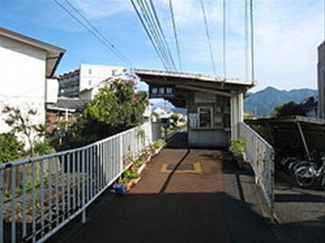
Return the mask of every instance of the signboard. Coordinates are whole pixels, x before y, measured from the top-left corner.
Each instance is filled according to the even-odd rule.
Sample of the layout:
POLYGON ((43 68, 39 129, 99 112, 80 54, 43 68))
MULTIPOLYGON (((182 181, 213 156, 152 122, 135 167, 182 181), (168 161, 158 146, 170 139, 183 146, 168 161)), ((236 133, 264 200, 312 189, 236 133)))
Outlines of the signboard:
POLYGON ((171 98, 175 96, 175 86, 173 85, 149 85, 149 98, 171 98))
POLYGON ((212 94, 210 94, 202 92, 196 92, 195 95, 195 103, 216 103, 216 95, 212 94))

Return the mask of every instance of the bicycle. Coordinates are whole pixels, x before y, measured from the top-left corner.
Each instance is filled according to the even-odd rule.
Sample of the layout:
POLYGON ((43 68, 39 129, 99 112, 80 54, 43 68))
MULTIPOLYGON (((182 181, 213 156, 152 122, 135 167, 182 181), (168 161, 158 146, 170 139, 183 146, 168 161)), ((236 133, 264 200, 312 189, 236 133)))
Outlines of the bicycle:
POLYGON ((305 188, 311 186, 315 181, 319 181, 321 185, 322 188, 325 189, 325 156, 324 153, 321 159, 321 167, 320 165, 317 169, 317 164, 313 163, 304 163, 306 164, 300 166, 296 169, 294 173, 294 177, 298 185, 305 188))

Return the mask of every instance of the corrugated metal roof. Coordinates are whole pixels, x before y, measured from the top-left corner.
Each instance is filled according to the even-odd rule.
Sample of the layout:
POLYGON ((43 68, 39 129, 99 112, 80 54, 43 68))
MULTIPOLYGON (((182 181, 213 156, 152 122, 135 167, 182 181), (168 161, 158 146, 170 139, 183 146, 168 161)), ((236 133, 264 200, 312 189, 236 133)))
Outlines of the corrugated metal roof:
POLYGON ((77 98, 73 98, 59 97, 57 102, 51 105, 48 105, 47 107, 48 109, 57 110, 62 110, 67 109, 71 111, 77 112, 81 112, 84 108, 86 103, 86 101, 81 100, 77 98))

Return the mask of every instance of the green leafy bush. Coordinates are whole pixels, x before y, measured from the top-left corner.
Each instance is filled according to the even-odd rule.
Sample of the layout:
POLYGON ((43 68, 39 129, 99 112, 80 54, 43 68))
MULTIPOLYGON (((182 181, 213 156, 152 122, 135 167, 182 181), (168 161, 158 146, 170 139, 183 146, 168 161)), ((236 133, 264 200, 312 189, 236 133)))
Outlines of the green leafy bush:
POLYGON ((15 135, 14 135, 10 133, 3 133, 1 134, 0 135, 0 163, 4 163, 16 160, 24 153, 24 144, 18 141, 15 135))
POLYGON ((53 147, 46 142, 42 142, 40 143, 35 143, 34 146, 34 150, 35 154, 40 155, 44 155, 49 154, 53 152, 54 152, 54 151, 53 147))
POLYGON ((137 179, 139 176, 138 172, 137 171, 128 169, 129 170, 126 170, 123 174, 123 178, 126 178, 127 180, 128 181, 133 179, 137 179))
POLYGON ((231 139, 231 145, 229 149, 231 151, 237 156, 241 154, 245 151, 246 139, 244 138, 238 138, 234 139, 231 139))

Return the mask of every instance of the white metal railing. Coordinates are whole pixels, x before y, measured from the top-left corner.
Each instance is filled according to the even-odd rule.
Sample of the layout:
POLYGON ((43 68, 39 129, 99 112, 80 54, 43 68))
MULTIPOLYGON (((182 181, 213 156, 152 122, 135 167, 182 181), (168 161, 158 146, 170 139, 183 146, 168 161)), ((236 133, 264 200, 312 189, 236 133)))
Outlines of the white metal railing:
POLYGON ((240 137, 246 138, 246 146, 245 150, 246 154, 246 159, 251 165, 255 175, 255 179, 256 183, 260 185, 264 194, 266 200, 270 208, 270 217, 273 222, 274 197, 274 148, 270 145, 257 133, 247 125, 244 123, 239 123, 239 131, 240 137))
POLYGON ((43 242, 78 215, 82 214, 82 221, 86 222, 86 208, 103 192, 130 166, 125 158, 128 156, 137 157, 143 148, 159 138, 160 125, 147 123, 139 127, 134 128, 108 138, 83 147, 39 157, 32 158, 0 165, 0 242, 43 242), (145 141, 141 141, 137 135, 139 129, 144 129, 146 137, 145 141))

